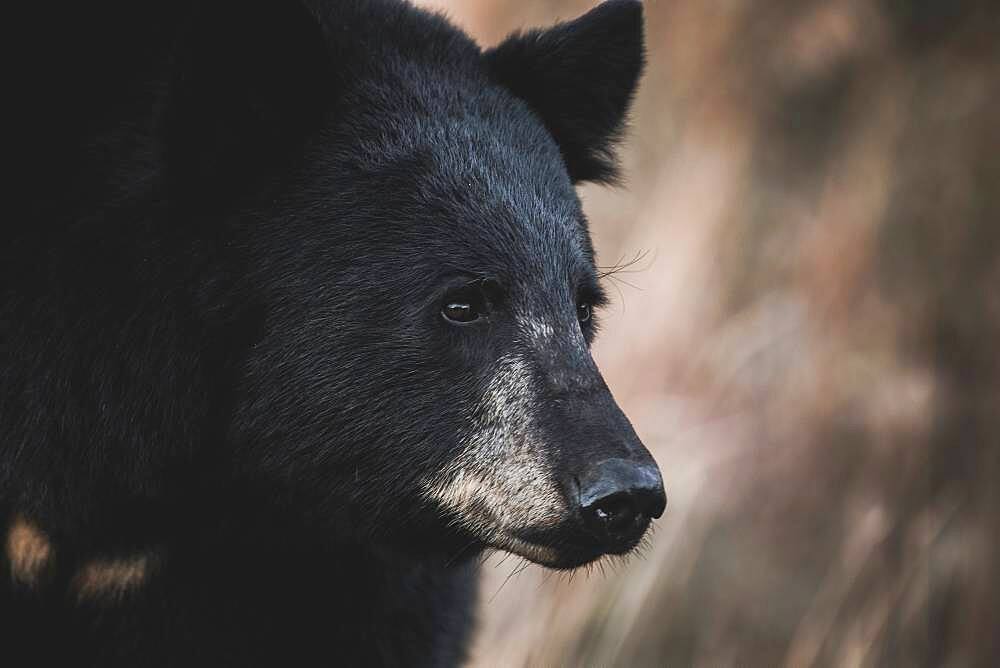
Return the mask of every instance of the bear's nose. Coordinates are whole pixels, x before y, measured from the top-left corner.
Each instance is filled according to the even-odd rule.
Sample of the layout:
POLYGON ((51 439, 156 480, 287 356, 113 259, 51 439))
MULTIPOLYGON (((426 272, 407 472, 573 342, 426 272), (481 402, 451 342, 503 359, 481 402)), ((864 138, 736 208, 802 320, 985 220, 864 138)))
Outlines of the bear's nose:
POLYGON ((580 507, 584 522, 589 531, 598 539, 615 541, 636 539, 645 529, 650 519, 661 517, 666 505, 666 499, 659 470, 654 463, 638 462, 618 458, 605 460, 587 469, 579 479, 580 507))

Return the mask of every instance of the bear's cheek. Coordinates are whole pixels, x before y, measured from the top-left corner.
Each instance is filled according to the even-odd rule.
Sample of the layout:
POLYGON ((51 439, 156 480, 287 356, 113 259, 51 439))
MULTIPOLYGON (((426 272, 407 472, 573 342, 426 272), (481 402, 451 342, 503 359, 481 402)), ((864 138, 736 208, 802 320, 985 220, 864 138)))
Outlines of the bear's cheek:
POLYGON ((469 428, 457 456, 425 488, 425 495, 452 515, 467 529, 489 542, 526 528, 556 527, 566 515, 567 505, 560 490, 545 443, 540 439, 535 416, 537 397, 532 384, 533 376, 527 362, 518 356, 506 356, 500 359, 474 414, 469 418, 469 428))

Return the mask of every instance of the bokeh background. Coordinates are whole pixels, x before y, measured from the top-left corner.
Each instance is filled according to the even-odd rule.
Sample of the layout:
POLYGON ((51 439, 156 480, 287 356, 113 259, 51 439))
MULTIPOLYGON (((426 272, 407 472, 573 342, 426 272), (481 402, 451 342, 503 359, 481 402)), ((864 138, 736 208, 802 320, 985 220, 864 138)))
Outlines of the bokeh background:
MULTIPOLYGON (((634 108, 631 132, 622 149, 626 187, 581 189, 603 266, 621 268, 607 280, 615 299, 594 354, 613 391, 663 469, 670 503, 643 555, 568 577, 497 554, 487 562, 472 666, 568 665, 623 666, 979 666, 1000 665, 1000 353, 1000 2, 948 0, 646 0, 649 66, 634 108)), ((573 17, 592 7, 594 0, 423 0, 420 4, 443 11, 487 46, 511 31, 573 17)))

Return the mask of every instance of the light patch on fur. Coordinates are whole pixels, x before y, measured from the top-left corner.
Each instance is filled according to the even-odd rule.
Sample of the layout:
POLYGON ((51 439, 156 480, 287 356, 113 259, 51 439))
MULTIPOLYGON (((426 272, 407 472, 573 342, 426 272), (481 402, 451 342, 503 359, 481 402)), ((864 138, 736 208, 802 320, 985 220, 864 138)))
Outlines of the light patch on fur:
POLYGON ((553 326, 537 318, 521 318, 518 322, 520 328, 527 336, 531 341, 537 344, 542 343, 552 338, 555 334, 555 330, 553 326))
POLYGON ((28 587, 37 587, 49 571, 54 558, 54 550, 46 534, 38 527, 22 517, 17 517, 12 523, 8 531, 6 543, 6 552, 13 580, 28 587))
POLYGON ((155 564, 154 556, 149 553, 142 553, 128 557, 117 559, 98 559, 87 562, 78 570, 71 583, 71 588, 80 602, 89 601, 113 602, 121 599, 130 593, 140 588, 148 581, 155 564))
POLYGON ((529 528, 536 529, 556 525, 566 509, 564 500, 549 464, 544 445, 538 437, 534 412, 538 404, 528 363, 520 356, 506 356, 497 361, 493 375, 471 419, 472 426, 461 453, 440 475, 425 488, 428 497, 453 513, 462 526, 491 545, 534 559, 552 561, 554 556, 548 548, 527 543, 515 537, 516 532, 529 528))
POLYGON ((517 537, 509 536, 508 541, 504 548, 508 551, 524 557, 536 563, 544 565, 556 565, 559 561, 559 554, 554 548, 526 541, 517 537))

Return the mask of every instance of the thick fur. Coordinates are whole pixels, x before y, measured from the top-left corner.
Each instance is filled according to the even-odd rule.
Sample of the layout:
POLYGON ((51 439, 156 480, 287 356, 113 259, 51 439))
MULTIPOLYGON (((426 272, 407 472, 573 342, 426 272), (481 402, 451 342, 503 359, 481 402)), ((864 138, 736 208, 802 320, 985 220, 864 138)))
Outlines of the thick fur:
POLYGON ((477 556, 486 548, 510 549, 563 568, 600 555, 576 551, 568 479, 593 458, 644 452, 604 385, 587 351, 594 324, 577 322, 577 304, 601 302, 591 247, 573 183, 612 175, 611 144, 618 135, 642 62, 639 3, 608 2, 586 19, 510 41, 487 54, 442 18, 389 0, 172 2, 75 4, 53 18, 49 4, 19 22, 22 53, 34 60, 14 82, 13 200, 0 251, 0 517, 7 577, 0 578, 4 654, 17 665, 200 666, 311 665, 454 665, 462 660, 472 624, 477 556), (439 307, 449 289, 492 285, 491 315, 468 327, 445 322, 439 307))
POLYGON ((642 41, 634 38, 642 29, 642 5, 634 1, 611 0, 604 2, 587 15, 547 30, 533 30, 512 36, 484 55, 493 75, 526 101, 541 118, 559 144, 570 175, 575 182, 586 181, 613 182, 617 177, 617 163, 612 149, 620 137, 623 116, 631 104, 637 80, 645 64, 642 41))

